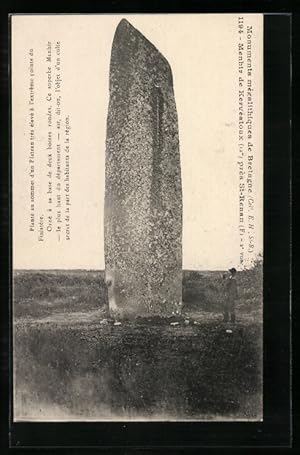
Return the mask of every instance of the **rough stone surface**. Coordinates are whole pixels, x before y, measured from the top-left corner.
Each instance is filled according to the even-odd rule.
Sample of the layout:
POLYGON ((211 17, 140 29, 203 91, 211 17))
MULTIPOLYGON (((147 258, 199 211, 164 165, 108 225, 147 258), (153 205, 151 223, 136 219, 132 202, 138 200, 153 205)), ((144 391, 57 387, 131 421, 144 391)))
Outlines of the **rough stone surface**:
POLYGON ((106 155, 105 214, 105 264, 106 280, 108 287, 110 312, 118 318, 155 315, 166 316, 180 312, 182 296, 182 193, 177 114, 174 96, 172 74, 169 63, 155 47, 138 31, 123 19, 118 26, 113 40, 110 69, 110 95, 107 125, 106 155))

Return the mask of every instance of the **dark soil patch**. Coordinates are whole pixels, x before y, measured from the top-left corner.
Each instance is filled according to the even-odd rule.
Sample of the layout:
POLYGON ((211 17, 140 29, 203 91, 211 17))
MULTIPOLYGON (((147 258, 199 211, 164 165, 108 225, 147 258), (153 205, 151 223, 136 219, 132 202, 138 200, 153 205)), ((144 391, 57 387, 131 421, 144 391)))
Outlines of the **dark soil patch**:
POLYGON ((15 355, 16 381, 15 407, 18 418, 65 419, 153 419, 157 420, 196 419, 258 419, 261 415, 261 324, 237 325, 231 328, 233 333, 226 333, 227 326, 221 323, 207 323, 185 326, 181 324, 174 326, 139 321, 139 323, 125 323, 119 326, 94 324, 89 326, 78 324, 71 327, 54 323, 29 323, 19 322, 15 327, 15 355))

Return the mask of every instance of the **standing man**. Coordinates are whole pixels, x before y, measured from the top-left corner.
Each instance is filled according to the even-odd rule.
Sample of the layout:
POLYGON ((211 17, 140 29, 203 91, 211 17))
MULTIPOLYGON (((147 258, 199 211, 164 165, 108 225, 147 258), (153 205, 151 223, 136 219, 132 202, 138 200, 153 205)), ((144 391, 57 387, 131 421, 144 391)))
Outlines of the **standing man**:
POLYGON ((235 323, 236 319, 235 310, 236 301, 238 297, 236 277, 236 269, 232 267, 229 271, 229 276, 225 282, 225 286, 224 317, 224 322, 229 322, 235 323))

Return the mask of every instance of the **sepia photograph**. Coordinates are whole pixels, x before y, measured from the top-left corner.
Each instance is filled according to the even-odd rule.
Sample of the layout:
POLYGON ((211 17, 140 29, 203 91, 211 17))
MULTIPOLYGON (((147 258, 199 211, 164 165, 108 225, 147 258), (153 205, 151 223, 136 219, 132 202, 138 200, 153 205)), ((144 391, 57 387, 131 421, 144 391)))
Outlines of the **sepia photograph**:
POLYGON ((11 17, 12 131, 12 243, 13 281, 12 304, 13 345, 13 418, 15 422, 88 421, 234 421, 263 421, 263 42, 263 14, 97 14, 21 15, 11 17))

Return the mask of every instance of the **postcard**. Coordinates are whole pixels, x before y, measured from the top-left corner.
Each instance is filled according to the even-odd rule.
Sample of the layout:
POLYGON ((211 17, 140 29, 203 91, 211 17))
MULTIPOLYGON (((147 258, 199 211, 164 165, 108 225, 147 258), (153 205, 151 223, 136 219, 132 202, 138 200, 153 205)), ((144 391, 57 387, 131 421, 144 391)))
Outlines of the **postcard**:
POLYGON ((263 14, 66 14, 12 15, 11 23, 12 51, 11 66, 12 84, 13 342, 13 421, 263 421, 263 77, 263 14))

